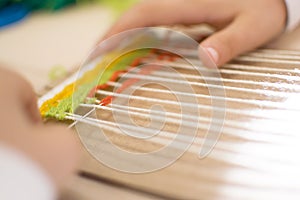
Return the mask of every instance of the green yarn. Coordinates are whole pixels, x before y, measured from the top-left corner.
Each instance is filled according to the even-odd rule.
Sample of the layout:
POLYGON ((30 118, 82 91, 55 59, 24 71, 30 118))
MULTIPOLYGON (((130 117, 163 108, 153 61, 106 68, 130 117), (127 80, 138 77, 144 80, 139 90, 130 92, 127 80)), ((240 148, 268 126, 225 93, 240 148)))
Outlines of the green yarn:
MULTIPOLYGON (((135 59, 146 56, 150 51, 150 49, 140 49, 142 50, 137 50, 124 55, 118 58, 115 62, 111 63, 109 68, 105 70, 104 69, 105 66, 100 66, 103 70, 99 69, 99 75, 101 74, 100 78, 96 75, 90 82, 80 85, 81 84, 76 84, 72 95, 60 100, 57 106, 53 106, 47 111, 43 117, 48 118, 55 118, 59 120, 64 120, 66 116, 66 113, 72 113, 79 107, 80 103, 84 102, 86 98, 90 92, 95 86, 105 84, 108 82, 115 72, 127 70, 130 65, 135 59)), ((94 103, 96 99, 94 98, 90 100, 90 103, 94 103)))
POLYGON ((54 81, 56 81, 63 78, 67 75, 67 71, 65 67, 60 65, 55 65, 57 66, 53 66, 50 70, 48 74, 48 76, 49 80, 54 81))
POLYGON ((103 3, 101 4, 111 7, 116 13, 117 11, 117 14, 121 13, 126 10, 130 8, 130 7, 135 4, 140 0, 96 0, 101 3, 103 3))
POLYGON ((76 0, 0 0, 0 9, 5 6, 11 3, 11 4, 16 3, 22 3, 32 10, 42 9, 53 10, 58 10, 66 6, 71 4, 76 3, 76 0))
POLYGON ((76 92, 72 95, 71 96, 61 100, 57 106, 58 107, 51 107, 51 109, 50 110, 46 112, 45 117, 48 118, 55 118, 59 120, 64 120, 66 115, 66 113, 73 113, 74 109, 75 109, 80 105, 78 104, 82 103, 90 91, 96 83, 94 82, 86 84, 79 86, 80 87, 76 88, 76 92))
POLYGON ((47 10, 58 10, 66 6, 73 4, 77 4, 79 5, 89 3, 99 3, 104 5, 110 7, 118 14, 122 12, 130 7, 134 4, 138 2, 140 0, 0 0, 0 9, 10 3, 22 3, 26 5, 29 9, 34 10, 44 9, 47 10))
POLYGON ((21 1, 23 2, 30 8, 35 10, 38 9, 56 10, 58 10, 68 5, 72 4, 76 2, 76 0, 42 0, 44 1, 36 0, 25 0, 21 1))

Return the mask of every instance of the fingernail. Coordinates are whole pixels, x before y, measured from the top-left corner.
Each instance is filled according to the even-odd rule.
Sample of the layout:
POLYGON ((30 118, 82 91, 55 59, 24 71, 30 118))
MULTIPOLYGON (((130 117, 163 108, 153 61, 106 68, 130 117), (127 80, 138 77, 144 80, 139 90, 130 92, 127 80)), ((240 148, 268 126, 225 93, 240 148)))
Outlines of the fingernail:
POLYGON ((209 47, 205 48, 207 52, 211 58, 214 62, 216 65, 218 63, 219 59, 219 55, 217 51, 213 48, 209 47))

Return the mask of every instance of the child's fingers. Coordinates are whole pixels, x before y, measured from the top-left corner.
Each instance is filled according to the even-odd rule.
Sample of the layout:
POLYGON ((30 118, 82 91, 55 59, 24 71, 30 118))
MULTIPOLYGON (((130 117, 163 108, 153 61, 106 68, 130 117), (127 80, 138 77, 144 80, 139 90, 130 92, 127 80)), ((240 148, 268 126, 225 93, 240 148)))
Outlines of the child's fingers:
POLYGON ((3 97, 3 102, 7 103, 1 105, 5 109, 10 109, 10 111, 6 114, 8 118, 22 119, 24 122, 24 116, 30 120, 30 121, 35 122, 42 121, 38 111, 36 94, 30 84, 22 77, 18 74, 5 68, 0 68, 0 81, 1 79, 0 93, 3 97))
POLYGON ((79 141, 77 137, 75 137, 75 133, 69 130, 64 126, 50 125, 43 125, 39 125, 29 126, 25 128, 21 128, 14 130, 15 134, 8 134, 5 136, 0 138, 2 143, 6 144, 22 152, 31 159, 43 169, 51 178, 53 182, 57 187, 61 187, 66 183, 67 179, 73 172, 77 170, 77 166, 80 158, 81 152, 79 141))
POLYGON ((220 26, 224 26, 224 23, 228 23, 234 15, 236 11, 229 8, 225 5, 221 6, 213 1, 199 0, 195 1, 171 0, 151 0, 137 5, 122 16, 118 22, 110 29, 104 38, 105 39, 117 33, 134 28, 155 26, 166 25, 170 25, 181 24, 190 25, 204 23, 208 23, 212 25, 220 26))
POLYGON ((32 87, 28 81, 27 81, 22 77, 16 74, 16 97, 20 104, 22 109, 24 109, 24 114, 28 116, 25 117, 29 117, 30 120, 35 123, 41 121, 41 117, 38 109, 37 102, 37 98, 35 93, 32 87))
POLYGON ((67 181, 66 179, 77 169, 77 165, 79 161, 81 152, 79 141, 74 132, 66 129, 66 127, 61 126, 44 126, 44 125, 37 128, 33 131, 32 137, 34 141, 29 141, 28 144, 32 143, 31 147, 28 145, 24 151, 27 153, 45 169, 53 179, 53 180, 58 187, 62 186, 67 181))
POLYGON ((227 27, 224 29, 214 34, 208 38, 200 44, 203 49, 205 49, 209 56, 214 60, 216 65, 220 66, 229 61, 236 56, 240 54, 250 50, 258 47, 264 43, 271 39, 279 33, 281 29, 280 25, 271 27, 270 25, 266 24, 262 24, 254 29, 252 28, 255 23, 259 20, 252 16, 240 16, 227 27))
POLYGON ((188 1, 180 0, 148 0, 138 5, 125 14, 111 29, 107 34, 105 38, 120 32, 133 28, 154 26, 161 25, 169 25, 180 24, 189 25, 207 23, 221 30, 204 41, 202 45, 215 61, 218 66, 222 65, 237 55, 260 46, 268 41, 272 39, 282 31, 285 25, 286 11, 285 5, 283 0, 263 0, 243 1, 227 0, 229 1, 213 0, 192 0, 188 1), (269 12, 265 11, 267 7, 269 12))

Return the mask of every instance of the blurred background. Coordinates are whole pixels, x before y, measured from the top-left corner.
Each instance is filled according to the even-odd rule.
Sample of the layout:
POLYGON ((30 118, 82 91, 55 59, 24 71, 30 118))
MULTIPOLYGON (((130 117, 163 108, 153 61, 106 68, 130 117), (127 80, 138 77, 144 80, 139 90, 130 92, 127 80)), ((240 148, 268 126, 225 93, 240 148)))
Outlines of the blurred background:
POLYGON ((51 87, 77 69, 84 60, 95 45, 101 38, 116 19, 127 9, 139 0, 46 0, 42 1, 38 0, 0 0, 0 66, 9 68, 20 73, 31 82, 35 90, 38 94, 42 94, 51 87))
MULTIPOLYGON (((0 0, 0 66, 9 68, 20 73, 31 82, 37 94, 41 95, 75 71, 85 59, 96 44, 119 16, 126 10, 141 0, 36 0, 0 0)), ((296 30, 285 34, 276 41, 272 42, 267 48, 291 49, 300 50, 300 27, 296 30)))

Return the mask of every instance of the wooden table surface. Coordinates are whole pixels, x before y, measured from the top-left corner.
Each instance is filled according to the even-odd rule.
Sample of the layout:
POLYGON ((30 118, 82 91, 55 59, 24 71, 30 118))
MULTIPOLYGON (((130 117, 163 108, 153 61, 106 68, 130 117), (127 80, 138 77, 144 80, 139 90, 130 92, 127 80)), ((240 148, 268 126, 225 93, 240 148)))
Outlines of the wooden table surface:
MULTIPOLYGON (((20 73, 30 81, 38 94, 43 92, 49 85, 53 84, 49 78, 49 73, 54 66, 63 66, 69 72, 73 71, 87 55, 97 41, 105 32, 109 27, 113 21, 113 16, 110 10, 98 6, 73 7, 58 13, 37 13, 30 16, 22 22, 0 30, 0 65, 14 70, 20 73)), ((67 189, 63 192, 62 199, 125 199, 159 199, 158 197, 143 193, 122 185, 115 184, 107 180, 98 180, 97 178, 84 176, 74 176, 67 189)), ((292 32, 285 34, 268 46, 273 48, 282 49, 300 50, 300 28, 292 32)), ((88 155, 83 156, 88 158, 88 155)))

